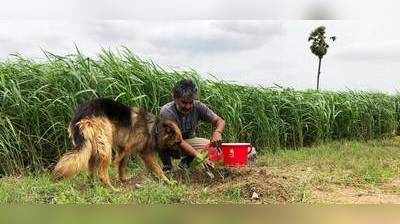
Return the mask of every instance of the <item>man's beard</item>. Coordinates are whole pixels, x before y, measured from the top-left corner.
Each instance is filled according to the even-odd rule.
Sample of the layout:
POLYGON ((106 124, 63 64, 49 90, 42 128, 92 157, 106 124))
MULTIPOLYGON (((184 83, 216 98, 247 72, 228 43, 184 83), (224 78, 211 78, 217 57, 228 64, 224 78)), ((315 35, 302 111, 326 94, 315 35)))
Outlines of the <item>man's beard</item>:
POLYGON ((178 109, 182 114, 186 115, 190 113, 191 112, 191 108, 190 110, 187 110, 183 108, 178 108, 178 109))

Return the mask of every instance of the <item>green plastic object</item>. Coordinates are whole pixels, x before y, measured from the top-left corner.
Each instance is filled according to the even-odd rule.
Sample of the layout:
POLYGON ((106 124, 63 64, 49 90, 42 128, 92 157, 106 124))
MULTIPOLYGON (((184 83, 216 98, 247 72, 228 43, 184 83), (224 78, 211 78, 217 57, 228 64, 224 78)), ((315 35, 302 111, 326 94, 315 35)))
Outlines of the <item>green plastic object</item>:
POLYGON ((190 169, 192 170, 196 170, 200 168, 203 168, 206 161, 207 161, 208 157, 208 153, 199 153, 194 159, 191 163, 190 165, 190 169))

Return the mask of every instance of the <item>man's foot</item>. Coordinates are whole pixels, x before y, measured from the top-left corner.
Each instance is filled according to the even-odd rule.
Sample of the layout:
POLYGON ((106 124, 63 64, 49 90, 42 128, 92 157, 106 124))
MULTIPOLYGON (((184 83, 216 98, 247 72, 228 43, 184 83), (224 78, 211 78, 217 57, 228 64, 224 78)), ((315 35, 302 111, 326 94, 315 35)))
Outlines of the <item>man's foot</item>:
POLYGON ((164 173, 170 173, 172 170, 172 166, 166 166, 164 165, 162 169, 164 173))
POLYGON ((124 176, 119 178, 120 182, 124 183, 128 182, 133 178, 131 177, 124 176))
POLYGON ((180 169, 184 170, 188 170, 190 166, 189 165, 186 161, 182 160, 181 160, 178 166, 180 169))

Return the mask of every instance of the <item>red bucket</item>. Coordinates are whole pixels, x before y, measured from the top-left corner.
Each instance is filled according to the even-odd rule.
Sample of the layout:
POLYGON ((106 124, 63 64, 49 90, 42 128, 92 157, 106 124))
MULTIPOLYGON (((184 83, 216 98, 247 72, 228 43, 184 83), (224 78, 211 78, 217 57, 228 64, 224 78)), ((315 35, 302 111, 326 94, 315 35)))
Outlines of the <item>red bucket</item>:
POLYGON ((247 165, 248 157, 249 152, 252 150, 251 144, 249 143, 222 143, 221 147, 222 149, 224 165, 230 167, 243 167, 247 165))
POLYGON ((214 146, 209 145, 208 147, 207 145, 209 158, 212 162, 218 163, 223 161, 223 155, 221 150, 221 152, 217 150, 214 146))

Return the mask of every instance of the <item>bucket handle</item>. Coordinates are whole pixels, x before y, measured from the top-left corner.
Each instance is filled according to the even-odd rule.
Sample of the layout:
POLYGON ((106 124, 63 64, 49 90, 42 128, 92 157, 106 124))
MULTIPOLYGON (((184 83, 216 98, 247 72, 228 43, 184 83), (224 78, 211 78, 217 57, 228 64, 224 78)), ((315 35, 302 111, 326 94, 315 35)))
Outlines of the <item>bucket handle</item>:
MULTIPOLYGON (((220 152, 221 154, 222 150, 221 146, 222 142, 219 142, 219 143, 215 145, 215 146, 211 143, 209 143, 205 146, 206 148, 213 147, 213 145, 217 150, 219 154, 220 152)), ((251 144, 248 148, 247 154, 250 154, 251 152, 253 147, 252 146, 251 144)))
POLYGON ((215 147, 215 149, 216 149, 218 153, 222 153, 222 150, 221 143, 217 144, 218 145, 214 145, 211 143, 207 143, 209 144, 205 145, 205 149, 206 147, 207 149, 211 147, 215 147))
POLYGON ((222 142, 222 140, 215 142, 210 142, 208 145, 208 147, 212 147, 211 146, 216 148, 219 154, 220 153, 222 152, 222 146, 221 148, 222 142))

